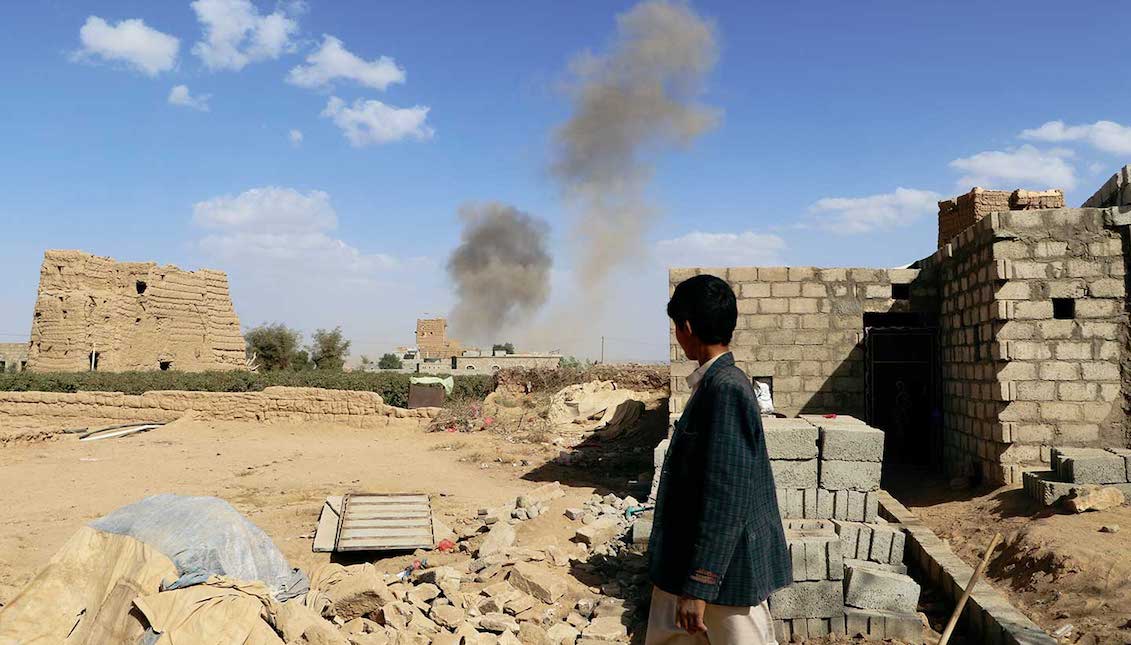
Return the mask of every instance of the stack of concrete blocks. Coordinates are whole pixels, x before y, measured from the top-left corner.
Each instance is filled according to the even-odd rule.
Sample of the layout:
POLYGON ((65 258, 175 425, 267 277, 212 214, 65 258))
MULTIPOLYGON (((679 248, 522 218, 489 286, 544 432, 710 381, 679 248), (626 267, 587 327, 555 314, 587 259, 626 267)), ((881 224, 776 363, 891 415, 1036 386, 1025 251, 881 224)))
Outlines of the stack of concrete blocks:
POLYGON ((771 595, 770 603, 778 639, 787 642, 836 634, 861 635, 871 639, 898 639, 909 642, 922 642, 922 625, 916 613, 919 588, 903 566, 905 536, 901 526, 887 523, 876 515, 885 434, 850 416, 803 416, 799 418, 765 418, 763 424, 793 568, 794 584, 771 595))
POLYGON ((1086 487, 1115 487, 1131 499, 1131 450, 1116 448, 1103 449, 1091 448, 1053 447, 1051 451, 1051 470, 1039 471, 1029 471, 1024 474, 1024 488, 1029 496, 1043 505, 1050 506, 1086 487))
POLYGON ((827 416, 804 415, 798 419, 768 418, 763 420, 767 446, 775 479, 780 510, 784 518, 827 519, 872 522, 877 514, 884 435, 882 431, 870 427, 850 416, 827 416))

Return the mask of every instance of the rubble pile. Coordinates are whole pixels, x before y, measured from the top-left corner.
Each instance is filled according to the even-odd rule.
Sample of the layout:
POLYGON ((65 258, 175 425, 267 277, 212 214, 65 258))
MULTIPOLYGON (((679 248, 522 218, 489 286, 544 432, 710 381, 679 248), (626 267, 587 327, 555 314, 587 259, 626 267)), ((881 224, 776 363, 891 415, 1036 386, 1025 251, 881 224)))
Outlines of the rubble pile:
POLYGON ((565 495, 557 482, 545 485, 496 508, 480 508, 475 515, 457 524, 451 534, 454 543, 450 553, 418 553, 419 564, 395 575, 381 576, 370 563, 347 566, 331 564, 318 568, 311 575, 311 592, 301 602, 324 619, 299 642, 362 645, 439 644, 447 645, 508 644, 547 645, 625 642, 632 628, 642 625, 649 587, 642 552, 624 539, 640 516, 641 508, 636 499, 594 495, 578 508, 565 509, 565 516, 577 524, 571 547, 518 545, 517 529, 521 523, 548 512, 552 501, 565 495))

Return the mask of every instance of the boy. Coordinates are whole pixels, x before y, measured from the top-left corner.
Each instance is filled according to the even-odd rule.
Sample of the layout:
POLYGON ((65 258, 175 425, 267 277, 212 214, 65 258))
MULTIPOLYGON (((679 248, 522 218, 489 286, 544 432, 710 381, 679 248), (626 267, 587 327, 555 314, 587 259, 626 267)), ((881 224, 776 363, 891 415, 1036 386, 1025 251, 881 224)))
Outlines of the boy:
POLYGON ((666 310, 675 325, 676 337, 687 358, 700 365, 687 379, 692 392, 673 434, 659 482, 653 530, 649 541, 649 573, 654 584, 646 645, 763 645, 776 643, 766 600, 772 591, 792 583, 792 575, 755 393, 751 381, 735 364, 728 347, 738 318, 735 294, 725 281, 710 275, 698 275, 678 284, 666 310))

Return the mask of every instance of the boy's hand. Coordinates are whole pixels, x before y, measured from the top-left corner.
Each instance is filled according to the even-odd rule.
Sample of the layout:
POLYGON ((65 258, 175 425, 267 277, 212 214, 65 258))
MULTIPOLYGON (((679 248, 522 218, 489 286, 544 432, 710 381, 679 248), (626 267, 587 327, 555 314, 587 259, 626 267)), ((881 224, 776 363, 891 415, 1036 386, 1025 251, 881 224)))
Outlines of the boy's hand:
POLYGON ((706 601, 699 599, 685 596, 681 596, 677 602, 675 625, 691 634, 707 631, 703 618, 706 606, 706 601))

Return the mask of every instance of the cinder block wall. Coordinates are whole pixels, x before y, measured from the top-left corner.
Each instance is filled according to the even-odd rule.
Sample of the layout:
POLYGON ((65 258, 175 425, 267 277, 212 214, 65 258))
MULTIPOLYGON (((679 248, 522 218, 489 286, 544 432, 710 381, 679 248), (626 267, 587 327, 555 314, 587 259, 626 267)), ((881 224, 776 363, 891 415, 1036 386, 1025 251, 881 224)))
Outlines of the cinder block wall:
MULTIPOLYGON (((883 269, 788 267, 733 267, 729 268, 682 268, 669 270, 670 291, 679 282, 703 272, 727 279, 738 296, 739 320, 731 346, 737 364, 751 377, 772 376, 775 408, 786 414, 833 412, 863 417, 865 410, 864 388, 863 317, 864 312, 912 311, 911 300, 892 299, 892 283, 913 283, 919 271, 910 269, 883 269)), ((686 378, 697 366, 685 359, 671 328, 672 392, 670 403, 672 412, 681 412, 689 394, 686 378)), ((919 283, 912 286, 912 299, 921 298, 919 283)))
POLYGON ((1001 400, 993 353, 995 282, 993 255, 993 234, 989 218, 984 218, 962 232, 936 253, 920 262, 922 279, 936 284, 939 297, 938 329, 942 396, 943 460, 950 475, 970 475, 976 470, 986 473, 994 480, 1002 479, 998 456, 1009 444, 1002 439, 998 416, 1001 400))
POLYGON ((995 339, 993 349, 1001 402, 998 412, 1001 438, 1009 443, 996 457, 1008 471, 1005 482, 1020 483, 1019 465, 1049 462, 1049 446, 1126 446, 1126 417, 1123 402, 1125 376, 1120 365, 1126 359, 1127 321, 1124 243, 1119 229, 1106 226, 1103 209, 1057 209, 1041 211, 999 213, 989 220, 993 233, 995 339), (1072 303, 1072 313, 1054 308, 1054 299, 1072 303))
MULTIPOLYGON (((1052 446, 1128 447, 1131 427, 1126 410, 1131 381, 1126 282, 1127 225, 1117 226, 1113 209, 1057 209, 996 212, 977 221, 912 270, 836 269, 765 267, 674 269, 669 273, 670 287, 695 274, 708 273, 727 279, 739 296, 739 321, 732 347, 738 365, 751 376, 773 376, 776 408, 786 414, 833 412, 865 417, 864 312, 915 311, 938 321, 943 402, 943 463, 952 476, 977 473, 992 482, 1021 483, 1022 470, 1048 463, 1052 446), (910 283, 911 300, 892 300, 891 283, 910 283), (1072 312, 1054 311, 1054 298, 1071 302, 1072 312)), ((684 359, 672 332, 672 412, 681 412, 688 394, 685 378, 696 366, 684 359)))

